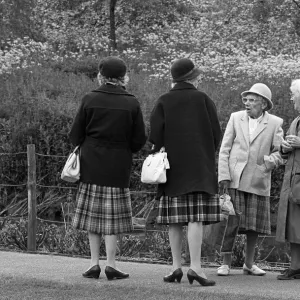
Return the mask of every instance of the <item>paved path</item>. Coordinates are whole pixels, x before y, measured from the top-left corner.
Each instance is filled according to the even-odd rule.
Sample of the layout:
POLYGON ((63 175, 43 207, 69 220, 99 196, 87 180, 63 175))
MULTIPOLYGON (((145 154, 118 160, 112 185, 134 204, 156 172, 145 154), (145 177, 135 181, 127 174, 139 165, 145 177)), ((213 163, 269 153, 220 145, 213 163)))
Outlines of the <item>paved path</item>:
MULTIPOLYGON (((82 278, 81 273, 88 268, 89 261, 84 258, 79 258, 51 255, 32 254, 24 253, 0 251, 0 277, 7 277, 12 276, 17 277, 21 276, 30 279, 40 280, 63 283, 70 286, 77 283, 82 284, 93 285, 100 284, 104 286, 109 286, 114 285, 119 287, 129 285, 141 289, 153 288, 153 284, 158 289, 172 290, 177 289, 183 292, 196 292, 205 290, 215 294, 228 295, 227 299, 231 299, 230 295, 235 294, 241 296, 240 299, 247 295, 257 296, 257 300, 263 297, 270 299, 296 299, 300 300, 300 280, 280 281, 276 280, 276 277, 279 273, 268 272, 266 276, 262 277, 248 276, 242 275, 242 270, 232 270, 231 275, 227 277, 221 277, 216 275, 216 270, 212 268, 204 269, 209 278, 215 280, 217 283, 215 287, 201 287, 197 284, 189 285, 188 281, 186 277, 187 267, 183 267, 184 276, 181 284, 170 284, 162 282, 162 277, 168 273, 170 269, 169 266, 163 265, 126 262, 118 262, 118 266, 123 270, 131 274, 129 280, 111 281, 107 281, 105 276, 101 272, 100 280, 93 280, 82 278)), ((101 261, 101 267, 104 268, 104 261, 101 261)), ((3 285, 1 289, 6 288, 3 285)))

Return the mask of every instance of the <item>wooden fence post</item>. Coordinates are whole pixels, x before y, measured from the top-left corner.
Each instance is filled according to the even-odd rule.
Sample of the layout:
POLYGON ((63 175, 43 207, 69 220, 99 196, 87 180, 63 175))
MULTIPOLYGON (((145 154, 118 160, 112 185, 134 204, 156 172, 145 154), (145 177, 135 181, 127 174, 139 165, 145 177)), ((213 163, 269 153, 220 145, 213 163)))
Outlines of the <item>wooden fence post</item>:
POLYGON ((37 225, 36 218, 36 166, 35 145, 33 144, 27 145, 28 180, 28 225, 27 248, 28 251, 36 251, 36 229, 37 225))

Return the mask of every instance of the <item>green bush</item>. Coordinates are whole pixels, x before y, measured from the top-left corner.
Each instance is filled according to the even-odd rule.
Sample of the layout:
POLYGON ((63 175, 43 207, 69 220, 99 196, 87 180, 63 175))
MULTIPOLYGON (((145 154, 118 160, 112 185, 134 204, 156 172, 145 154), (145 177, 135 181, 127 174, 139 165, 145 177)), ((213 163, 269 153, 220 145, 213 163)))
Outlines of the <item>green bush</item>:
POLYGON ((93 57, 85 57, 87 58, 77 59, 73 58, 65 59, 61 62, 55 62, 51 63, 51 68, 54 70, 62 72, 81 75, 82 74, 92 79, 96 78, 98 71, 99 60, 93 57))
MULTIPOLYGON (((37 251, 74 255, 90 256, 90 250, 87 232, 75 229, 67 224, 63 224, 59 225, 39 220, 37 224, 37 251)), ((117 255, 124 257, 136 257, 143 256, 153 259, 166 261, 170 260, 171 255, 169 243, 167 241, 167 233, 163 231, 148 233, 146 241, 144 235, 120 235, 117 247, 117 255)), ((11 249, 18 250, 27 250, 27 243, 28 223, 26 219, 21 218, 12 220, 6 219, 0 225, 0 246, 11 249)), ((100 256, 106 256, 104 239, 102 237, 100 247, 100 256)))
MULTIPOLYGON (((67 224, 55 224, 40 220, 38 220, 37 227, 37 250, 42 252, 51 253, 55 253, 71 255, 90 256, 90 250, 87 232, 75 229, 67 224)), ((117 248, 117 255, 121 257, 134 258, 141 258, 156 261, 172 262, 171 248, 168 239, 168 233, 165 227, 158 227, 156 231, 147 231, 147 234, 141 233, 124 234, 119 236, 117 248)), ((6 219, 0 223, 0 246, 9 249, 27 251, 27 238, 28 224, 26 219, 21 218, 12 220, 6 219)), ((274 239, 260 238, 256 248, 255 259, 256 263, 263 262, 277 262, 290 263, 290 249, 285 245, 275 245, 274 239)), ((245 235, 238 235, 236 241, 232 255, 232 267, 242 267, 245 257, 245 235)), ((204 244, 202 246, 202 257, 213 257, 213 261, 217 261, 221 264, 222 257, 215 253, 214 249, 204 244)), ((189 263, 188 247, 183 247, 183 263, 189 263)), ((102 237, 100 247, 100 256, 106 256, 104 239, 102 237)), ((187 246, 185 240, 184 244, 187 246)))

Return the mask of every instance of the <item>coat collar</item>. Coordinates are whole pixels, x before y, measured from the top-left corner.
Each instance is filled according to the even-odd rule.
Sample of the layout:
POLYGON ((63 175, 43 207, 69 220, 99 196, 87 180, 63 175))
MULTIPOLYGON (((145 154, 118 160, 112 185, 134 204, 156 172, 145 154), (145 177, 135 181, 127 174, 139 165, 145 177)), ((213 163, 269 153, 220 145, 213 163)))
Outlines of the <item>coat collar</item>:
POLYGON ((123 95, 132 96, 134 97, 135 96, 131 94, 126 91, 126 89, 120 86, 117 86, 109 84, 102 84, 98 89, 91 91, 94 92, 100 92, 104 93, 113 94, 123 95))
POLYGON ((269 118, 269 116, 268 112, 265 112, 263 117, 261 121, 253 133, 251 137, 251 141, 249 138, 249 119, 248 115, 246 111, 245 110, 243 115, 242 113, 241 120, 242 121, 241 125, 243 133, 244 136, 247 144, 248 145, 253 142, 256 138, 267 126, 269 118))
POLYGON ((195 86, 189 83, 185 82, 179 82, 175 84, 175 85, 170 91, 178 90, 189 89, 197 90, 195 86))

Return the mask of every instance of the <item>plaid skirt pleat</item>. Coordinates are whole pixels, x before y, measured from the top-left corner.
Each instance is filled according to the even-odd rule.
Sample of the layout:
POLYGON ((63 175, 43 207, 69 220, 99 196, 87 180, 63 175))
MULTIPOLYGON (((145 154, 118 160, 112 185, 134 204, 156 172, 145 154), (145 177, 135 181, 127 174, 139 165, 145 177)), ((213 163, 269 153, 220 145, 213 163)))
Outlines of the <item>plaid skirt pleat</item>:
POLYGON ((263 234, 271 234, 270 211, 270 198, 266 196, 261 196, 254 194, 241 191, 234 189, 229 189, 229 193, 232 202, 236 212, 238 212, 241 214, 240 227, 239 233, 251 230, 263 234))
POLYGON ((164 224, 171 224, 182 223, 186 225, 190 222, 203 222, 204 225, 212 224, 221 221, 221 209, 219 200, 218 195, 211 195, 206 193, 194 192, 189 193, 175 197, 161 196, 159 204, 159 210, 158 214, 157 223, 164 224))
POLYGON ((114 235, 132 231, 133 230, 132 217, 132 209, 131 205, 130 192, 128 188, 121 188, 100 186, 92 184, 82 183, 82 181, 79 185, 78 191, 76 197, 76 206, 74 218, 72 223, 75 228, 99 234, 114 235))

